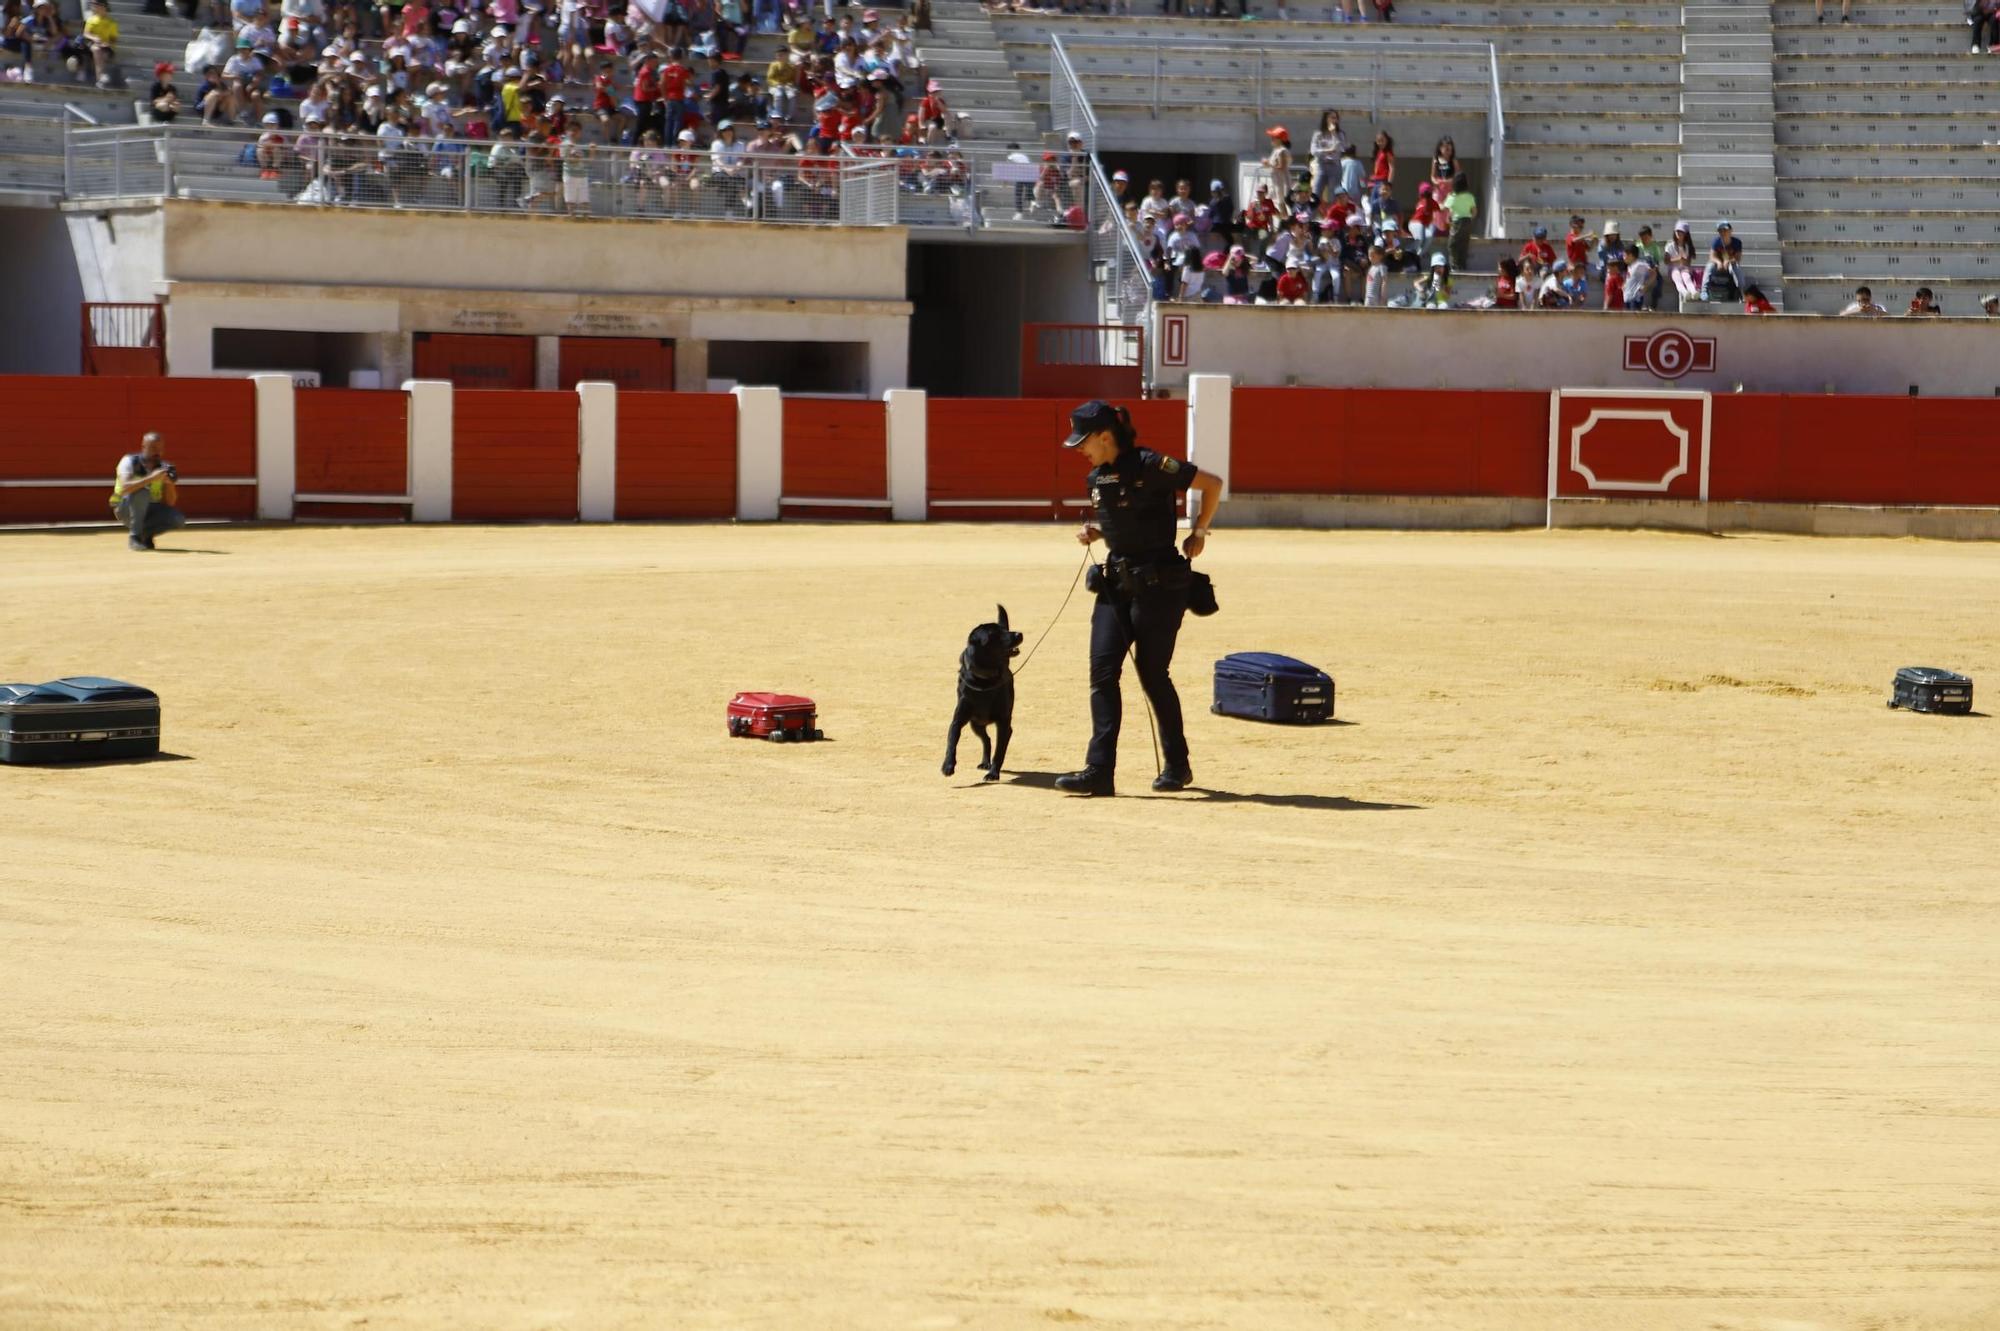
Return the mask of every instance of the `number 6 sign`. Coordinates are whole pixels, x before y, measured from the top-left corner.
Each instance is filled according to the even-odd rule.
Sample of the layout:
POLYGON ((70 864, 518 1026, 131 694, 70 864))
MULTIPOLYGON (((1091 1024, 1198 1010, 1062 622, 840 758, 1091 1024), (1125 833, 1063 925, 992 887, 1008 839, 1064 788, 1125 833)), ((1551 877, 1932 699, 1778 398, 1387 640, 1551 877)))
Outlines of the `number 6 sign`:
POLYGON ((1677 380, 1692 372, 1713 372, 1716 364, 1716 341, 1712 338, 1695 338, 1678 329, 1668 328, 1647 336, 1627 336, 1624 341, 1624 368, 1629 371, 1642 371, 1666 381, 1677 380))

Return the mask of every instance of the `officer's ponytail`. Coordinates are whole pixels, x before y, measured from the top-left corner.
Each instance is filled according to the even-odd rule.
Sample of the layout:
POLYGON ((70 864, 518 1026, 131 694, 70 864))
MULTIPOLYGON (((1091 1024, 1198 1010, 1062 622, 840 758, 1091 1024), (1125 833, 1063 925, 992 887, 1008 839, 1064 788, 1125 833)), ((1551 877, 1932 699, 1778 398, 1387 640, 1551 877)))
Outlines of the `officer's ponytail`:
POLYGON ((1131 421, 1129 410, 1122 406, 1114 406, 1112 410, 1116 419, 1111 431, 1121 453, 1128 452, 1136 446, 1137 435, 1131 421))

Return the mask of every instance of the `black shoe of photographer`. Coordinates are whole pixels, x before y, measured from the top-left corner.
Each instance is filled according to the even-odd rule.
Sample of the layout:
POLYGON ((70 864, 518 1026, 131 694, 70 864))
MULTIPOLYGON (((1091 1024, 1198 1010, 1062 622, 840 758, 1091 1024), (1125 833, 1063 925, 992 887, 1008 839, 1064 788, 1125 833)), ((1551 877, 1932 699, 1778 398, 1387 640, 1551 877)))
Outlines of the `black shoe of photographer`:
POLYGON ((1168 764, 1155 779, 1152 784, 1152 789, 1157 792, 1165 793, 1178 792, 1192 784, 1193 778, 1190 765, 1184 764, 1168 764))
POLYGON ((1066 793, 1088 796, 1111 796, 1115 795, 1113 771, 1088 766, 1080 770, 1059 776, 1054 781, 1055 789, 1066 793))

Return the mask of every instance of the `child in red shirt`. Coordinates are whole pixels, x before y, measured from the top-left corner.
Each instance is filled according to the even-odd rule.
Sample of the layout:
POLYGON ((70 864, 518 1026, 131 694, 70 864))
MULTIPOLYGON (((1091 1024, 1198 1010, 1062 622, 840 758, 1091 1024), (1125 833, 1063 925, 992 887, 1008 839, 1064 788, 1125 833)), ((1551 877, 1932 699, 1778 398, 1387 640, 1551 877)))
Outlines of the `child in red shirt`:
POLYGON ((1598 239, 1596 234, 1584 230, 1585 222, 1581 216, 1573 216, 1570 220, 1570 228, 1565 238, 1565 255, 1572 270, 1587 271, 1591 243, 1598 239))
POLYGON ((1626 309, 1624 295, 1627 273, 1625 262, 1621 259, 1613 259, 1607 263, 1604 281, 1604 294, 1603 309, 1609 311, 1622 311, 1626 309))
POLYGON ((1545 227, 1537 226, 1534 230, 1533 237, 1522 246, 1521 257, 1526 260, 1531 260, 1536 268, 1546 271, 1555 261, 1555 252, 1553 246, 1547 239, 1547 231, 1545 227))
POLYGON ((1518 309, 1520 305, 1520 283, 1521 271, 1517 262, 1508 256, 1499 259, 1493 302, 1494 308, 1507 309, 1518 309))
POLYGON ((1758 286, 1752 283, 1745 291, 1744 304, 1744 313, 1759 315, 1775 313, 1774 307, 1758 286))
POLYGON ((1276 284, 1276 293, 1280 303, 1289 303, 1302 302, 1306 294, 1306 282, 1301 268, 1288 266, 1278 278, 1276 284))

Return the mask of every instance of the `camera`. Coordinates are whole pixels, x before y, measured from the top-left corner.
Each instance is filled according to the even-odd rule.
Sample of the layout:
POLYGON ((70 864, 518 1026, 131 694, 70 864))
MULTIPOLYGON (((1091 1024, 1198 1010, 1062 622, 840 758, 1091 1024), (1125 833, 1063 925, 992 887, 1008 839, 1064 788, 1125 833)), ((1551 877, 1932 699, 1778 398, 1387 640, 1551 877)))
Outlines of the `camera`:
POLYGON ((165 465, 164 470, 168 478, 177 482, 178 478, 177 469, 173 464, 170 463, 165 465))

